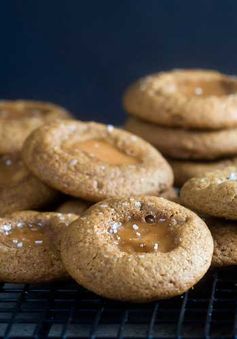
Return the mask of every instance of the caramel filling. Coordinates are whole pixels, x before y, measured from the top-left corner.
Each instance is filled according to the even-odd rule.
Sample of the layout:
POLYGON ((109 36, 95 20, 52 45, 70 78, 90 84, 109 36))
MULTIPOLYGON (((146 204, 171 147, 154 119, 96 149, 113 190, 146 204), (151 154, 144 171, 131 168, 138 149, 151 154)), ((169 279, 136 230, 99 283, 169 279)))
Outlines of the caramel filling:
POLYGON ((161 218, 159 220, 155 220, 152 216, 148 216, 145 221, 129 221, 124 224, 116 223, 109 228, 109 233, 113 234, 114 237, 120 249, 125 252, 129 253, 144 252, 146 253, 161 252, 165 253, 170 251, 177 247, 178 243, 178 238, 173 226, 171 225, 169 220, 161 218))
POLYGON ((88 140, 81 142, 72 143, 68 141, 64 143, 64 150, 74 156, 78 156, 82 150, 83 151, 90 156, 95 158, 98 160, 102 161, 111 165, 123 165, 136 164, 140 161, 138 159, 123 152, 111 144, 103 140, 99 140, 91 139, 93 140, 88 140))
POLYGON ((24 179, 27 175, 27 171, 22 162, 17 155, 3 155, 5 156, 0 156, 0 186, 9 186, 9 184, 14 183, 14 184, 19 182, 24 179))
POLYGON ((7 105, 3 107, 0 107, 0 119, 19 119, 27 117, 41 117, 48 112, 48 109, 46 109, 39 107, 29 107, 20 105, 15 107, 8 107, 7 105))
POLYGON ((234 83, 230 81, 220 80, 214 80, 206 81, 202 80, 204 81, 189 81, 183 82, 178 85, 179 90, 188 96, 223 96, 232 94, 237 93, 237 85, 234 83))
POLYGON ((45 243, 48 238, 43 230, 44 226, 41 222, 35 223, 31 223, 19 222, 15 225, 11 225, 11 223, 7 223, 2 226, 1 227, 0 231, 2 235, 2 242, 6 245, 10 247, 21 248, 32 246, 39 246, 45 243))

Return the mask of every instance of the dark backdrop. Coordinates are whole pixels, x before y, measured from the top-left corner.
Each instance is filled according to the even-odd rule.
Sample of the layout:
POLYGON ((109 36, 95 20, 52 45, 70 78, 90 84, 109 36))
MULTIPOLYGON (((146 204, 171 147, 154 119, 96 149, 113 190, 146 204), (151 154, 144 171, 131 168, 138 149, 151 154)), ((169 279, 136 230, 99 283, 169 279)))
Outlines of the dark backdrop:
POLYGON ((76 113, 78 117, 89 120, 91 119, 113 123, 121 123, 124 117, 121 105, 121 95, 125 87, 136 78, 148 73, 171 68, 194 67, 215 68, 228 73, 237 73, 237 1, 233 0, 199 0, 195 1, 173 0, 89 0, 85 1, 75 0, 2 0, 0 4, 0 32, 1 36, 0 67, 0 98, 30 98, 54 101, 67 107, 76 113))

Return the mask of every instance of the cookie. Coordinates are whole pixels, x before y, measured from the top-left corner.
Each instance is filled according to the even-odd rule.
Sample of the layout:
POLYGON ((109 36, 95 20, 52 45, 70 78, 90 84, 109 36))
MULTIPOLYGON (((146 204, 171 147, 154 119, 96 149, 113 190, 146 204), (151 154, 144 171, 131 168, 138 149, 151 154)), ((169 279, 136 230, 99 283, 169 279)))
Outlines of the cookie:
POLYGON ((230 221, 214 218, 210 218, 208 219, 204 219, 209 228, 211 232, 214 242, 214 251, 212 261, 212 266, 218 267, 234 265, 237 265, 237 223, 234 221, 230 221))
POLYGON ((79 199, 69 199, 63 203, 57 208, 57 212, 62 213, 72 213, 77 215, 81 215, 86 209, 90 207, 91 203, 90 202, 79 199))
POLYGON ((196 129, 216 129, 237 127, 237 80, 235 77, 227 76, 217 72, 205 70, 177 70, 169 72, 164 72, 148 76, 139 80, 126 91, 123 102, 126 111, 130 114, 135 116, 162 126, 171 127, 180 127, 196 129))
POLYGON ((126 196, 142 194, 152 194, 157 195, 170 188, 173 181, 173 176, 171 168, 166 161, 157 150, 143 140, 125 131, 101 124, 90 122, 88 123, 70 120, 62 122, 58 121, 41 127, 31 134, 27 139, 23 147, 23 157, 26 164, 32 172, 44 182, 50 186, 55 188, 67 194, 87 200, 92 202, 102 200, 109 197, 126 196))
POLYGON ((160 126, 148 123, 138 119, 130 117, 125 124, 125 129, 139 136, 155 146, 163 154, 169 157, 177 159, 210 160, 224 157, 237 155, 237 128, 227 129, 225 130, 211 131, 187 130, 183 129, 158 127, 160 126))
POLYGON ((18 212, 0 219, 0 281, 4 282, 25 283, 35 283, 46 282, 67 277, 68 276, 62 264, 59 249, 61 241, 60 235, 72 221, 76 220, 77 216, 70 214, 69 215, 57 213, 44 213, 28 211, 18 212))
POLYGON ((26 137, 35 129, 44 123, 57 119, 62 118, 67 118, 71 115, 63 108, 59 106, 49 103, 26 100, 17 100, 15 101, 0 101, 0 154, 15 152, 20 150, 26 137))
POLYGON ((180 195, 181 200, 184 205, 193 210, 197 211, 202 214, 236 220, 237 218, 237 167, 229 167, 225 169, 207 173, 201 177, 196 177, 189 180, 185 183, 181 190, 180 195))
POLYGON ((176 187, 180 187, 188 180, 193 177, 201 176, 206 173, 209 172, 214 171, 218 169, 223 169, 229 166, 237 166, 237 157, 232 157, 234 158, 230 158, 226 159, 226 158, 216 161, 194 161, 182 160, 168 159, 169 164, 171 165, 174 175, 175 185, 176 187))
POLYGON ((196 214, 177 204, 158 197, 144 196, 142 197, 115 199, 109 199, 92 206, 65 231, 61 244, 61 253, 63 262, 68 272, 79 284, 92 291, 107 298, 137 302, 145 302, 158 299, 169 298, 181 294, 195 284, 206 272, 210 266, 213 250, 213 241, 209 230, 206 225, 196 214))
POLYGON ((54 201, 58 194, 55 190, 42 183, 37 177, 33 176, 25 166, 22 161, 19 153, 4 155, 0 156, 0 215, 3 216, 4 214, 16 211, 30 209, 38 209, 54 201))

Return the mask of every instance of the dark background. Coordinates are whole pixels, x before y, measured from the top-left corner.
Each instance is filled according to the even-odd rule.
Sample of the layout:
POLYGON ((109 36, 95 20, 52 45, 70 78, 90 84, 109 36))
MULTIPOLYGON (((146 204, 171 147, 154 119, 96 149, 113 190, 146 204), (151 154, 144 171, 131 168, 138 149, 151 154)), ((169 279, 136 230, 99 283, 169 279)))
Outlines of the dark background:
POLYGON ((75 0, 18 0, 0 1, 0 36, 1 40, 0 63, 0 97, 5 98, 31 98, 51 101, 64 105, 70 109, 80 118, 90 120, 92 119, 109 123, 121 123, 124 118, 121 102, 121 95, 128 84, 137 78, 146 74, 165 69, 191 67, 213 68, 229 73, 237 73, 237 1, 233 0, 201 0, 197 1, 189 0, 89 0, 85 1, 75 0))

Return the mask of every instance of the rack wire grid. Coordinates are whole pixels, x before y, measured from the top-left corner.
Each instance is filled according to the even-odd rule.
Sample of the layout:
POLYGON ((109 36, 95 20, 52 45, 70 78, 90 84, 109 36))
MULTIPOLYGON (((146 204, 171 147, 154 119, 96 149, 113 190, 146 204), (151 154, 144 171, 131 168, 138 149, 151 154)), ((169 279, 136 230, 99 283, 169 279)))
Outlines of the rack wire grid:
POLYGON ((237 290, 236 267, 228 268, 210 271, 203 280, 187 293, 173 299, 144 304, 134 304, 111 301, 98 296, 82 288, 72 281, 43 285, 2 284, 0 292, 0 338, 7 338, 129 338, 226 338, 237 338, 237 290))

